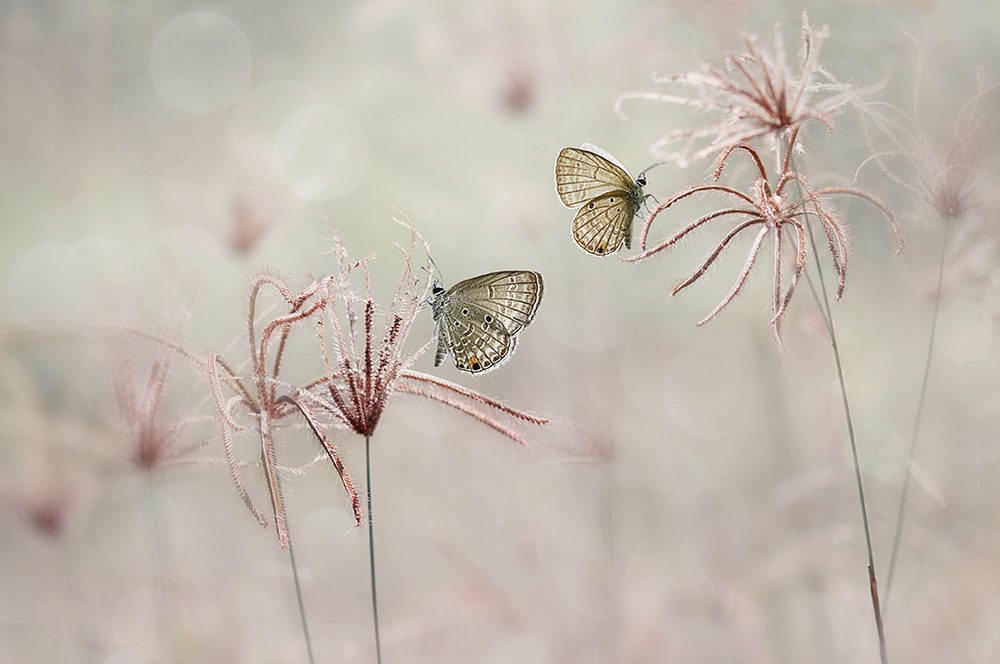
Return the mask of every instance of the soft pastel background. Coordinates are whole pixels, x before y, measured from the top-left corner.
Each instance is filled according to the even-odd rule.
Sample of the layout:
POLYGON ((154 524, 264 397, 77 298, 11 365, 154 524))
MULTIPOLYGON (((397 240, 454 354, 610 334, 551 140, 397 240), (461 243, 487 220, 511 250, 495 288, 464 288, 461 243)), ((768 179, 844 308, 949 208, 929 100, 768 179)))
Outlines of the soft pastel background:
MULTIPOLYGON (((409 241, 391 205, 411 217, 448 284, 493 269, 528 268, 545 274, 545 301, 510 363, 484 377, 469 377, 424 355, 415 366, 552 419, 521 447, 439 404, 400 395, 388 410, 372 444, 384 661, 418 663, 877 662, 858 503, 829 343, 807 290, 800 291, 786 319, 783 357, 770 337, 767 266, 735 304, 703 329, 694 326, 731 287, 747 245, 736 246, 702 283, 672 299, 668 289, 691 270, 719 235, 710 229, 659 259, 635 266, 585 255, 570 240, 571 212, 558 203, 551 174, 558 149, 591 141, 611 151, 635 173, 653 162, 648 146, 668 130, 708 121, 679 107, 632 102, 630 123, 615 117, 613 102, 623 91, 656 89, 649 74, 689 71, 756 34, 770 50, 776 21, 793 56, 805 8, 813 25, 830 27, 822 62, 838 79, 866 86, 889 78, 877 97, 909 109, 917 56, 901 25, 922 45, 926 63, 920 113, 930 126, 947 129, 983 65, 990 81, 1000 79, 1000 5, 994 2, 615 2, 174 2, 86 0, 0 3, 0 662, 305 662, 306 658, 287 552, 249 517, 231 484, 211 423, 195 423, 184 440, 211 439, 196 463, 146 474, 124 461, 126 438, 111 391, 111 359, 124 349, 96 340, 88 325, 128 325, 175 338, 193 352, 217 351, 240 363, 249 280, 262 269, 281 273, 297 286, 334 270, 328 216, 356 258, 374 252, 373 289, 386 304, 402 265, 393 241, 409 241), (49 535, 27 516, 34 505, 56 516, 49 535), (150 524, 154 507, 161 523, 158 548, 150 524)), ((902 662, 988 662, 1000 659, 999 350, 992 333, 1000 271, 988 252, 964 253, 958 247, 948 272, 914 485, 893 592, 885 601, 890 658, 902 662)), ((846 295, 834 308, 859 437, 879 574, 884 578, 927 342, 940 229, 930 214, 869 167, 861 182, 894 203, 907 228, 908 252, 895 259, 888 227, 868 205, 848 205, 854 252, 846 295)), ((347 499, 326 464, 287 477, 290 516, 317 662, 374 662, 366 532, 353 527, 347 499)), ((833 135, 813 126, 803 158, 818 181, 851 181, 868 150, 850 112, 833 135)), ((162 416, 167 421, 209 414, 205 381, 178 359, 170 372, 162 416)), ((661 198, 704 177, 707 164, 654 169, 647 190, 661 198)), ((277 436, 283 464, 300 467, 317 453, 304 431, 286 428, 277 436)), ((288 371, 306 380, 323 372, 305 329, 288 371)), ((363 440, 337 433, 350 472, 363 485, 363 440)), ((137 342, 131 350, 136 380, 142 380, 155 351, 137 342)), ((409 339, 414 349, 433 334, 428 309, 409 339)), ((260 470, 245 472, 259 506, 267 506, 260 470)), ((252 464, 260 455, 249 438, 239 454, 252 464)))

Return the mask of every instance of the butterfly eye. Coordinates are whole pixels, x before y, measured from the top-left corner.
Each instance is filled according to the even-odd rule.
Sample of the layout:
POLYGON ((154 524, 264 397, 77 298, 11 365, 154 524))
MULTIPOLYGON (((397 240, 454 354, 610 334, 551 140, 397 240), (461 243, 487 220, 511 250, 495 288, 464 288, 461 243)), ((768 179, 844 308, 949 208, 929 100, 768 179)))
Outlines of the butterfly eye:
POLYGON ((441 286, 436 284, 432 287, 432 294, 437 296, 443 293, 445 289, 441 286))
POLYGON ((639 187, 643 187, 648 183, 644 174, 640 174, 640 176, 636 179, 635 184, 639 186, 639 187))

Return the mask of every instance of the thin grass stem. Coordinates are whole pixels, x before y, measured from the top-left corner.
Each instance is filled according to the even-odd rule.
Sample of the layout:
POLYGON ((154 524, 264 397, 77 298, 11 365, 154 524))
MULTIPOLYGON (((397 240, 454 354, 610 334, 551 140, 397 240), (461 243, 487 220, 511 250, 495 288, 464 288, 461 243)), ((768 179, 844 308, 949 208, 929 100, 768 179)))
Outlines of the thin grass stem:
MULTIPOLYGON (((807 275, 807 279, 827 326, 836 367, 852 455, 858 492, 868 560, 868 571, 869 581, 880 651, 880 660, 882 664, 888 664, 884 626, 880 606, 868 515, 855 433, 846 384, 829 298, 821 265, 817 259, 815 264, 819 289, 818 293, 807 275)), ((812 226, 807 215, 805 223, 814 257, 819 255, 812 226)), ((794 155, 789 155, 794 169, 794 155)), ((797 186, 801 197, 801 185, 796 181, 797 186)))
MULTIPOLYGON (((308 625, 307 618, 297 564, 296 558, 294 553, 293 540, 289 531, 287 534, 287 545, 289 553, 297 599, 303 631, 305 641, 310 664, 315 664, 315 660, 308 625)), ((280 477, 276 472, 275 476, 276 484, 276 492, 282 505, 284 504, 282 493, 282 486, 280 477)))
POLYGON ((157 581, 157 610, 159 626, 161 633, 165 640, 172 641, 172 622, 169 607, 162 539, 162 531, 160 521, 160 511, 157 504, 155 482, 152 469, 148 468, 146 472, 150 498, 150 515, 155 562, 157 581))
POLYGON ((603 646, 604 650, 604 661, 610 664, 617 661, 616 653, 618 620, 617 616, 619 608, 618 603, 616 575, 617 566, 616 561, 616 551, 615 528, 616 519, 615 500, 615 485, 611 454, 603 460, 604 470, 604 517, 606 532, 606 540, 607 552, 605 561, 604 586, 604 594, 605 618, 603 646))
POLYGON ((289 535, 288 542, 288 547, 296 592, 297 598, 302 624, 304 637, 306 644, 310 664, 314 664, 315 662, 305 609, 303 597, 297 566, 292 538, 289 535))
POLYGON ((897 512, 897 518, 886 584, 885 596, 887 602, 892 588, 904 519, 909 486, 912 475, 912 469, 920 428, 931 368, 941 293, 950 224, 945 220, 933 310, 921 388, 916 411, 909 452, 905 466, 905 477, 897 512))
POLYGON ((367 502, 370 570, 372 597, 372 604, 375 640, 377 660, 378 664, 382 663, 376 584, 375 550, 374 543, 372 507, 371 473, 370 452, 370 436, 365 436, 367 502))

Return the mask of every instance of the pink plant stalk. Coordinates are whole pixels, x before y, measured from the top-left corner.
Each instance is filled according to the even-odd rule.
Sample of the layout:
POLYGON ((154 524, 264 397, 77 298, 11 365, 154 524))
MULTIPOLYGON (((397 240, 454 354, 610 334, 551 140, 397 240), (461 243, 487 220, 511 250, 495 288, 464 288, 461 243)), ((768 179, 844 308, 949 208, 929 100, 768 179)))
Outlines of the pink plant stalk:
POLYGON ((245 412, 254 419, 261 446, 261 459, 279 544, 283 549, 288 547, 287 523, 275 458, 274 429, 276 423, 296 413, 303 414, 313 434, 328 456, 352 502, 356 523, 361 524, 361 511, 357 493, 336 450, 325 433, 322 422, 311 405, 302 403, 292 396, 278 394, 279 388, 288 388, 279 378, 289 335, 293 327, 314 318, 325 307, 325 279, 313 282, 297 294, 278 276, 263 274, 254 279, 251 287, 247 319, 247 332, 250 375, 246 379, 218 354, 210 353, 202 363, 217 411, 222 441, 231 476, 244 503, 262 526, 268 525, 265 516, 253 503, 241 478, 235 451, 234 435, 247 427, 239 423, 239 416, 245 412), (273 288, 287 307, 287 313, 270 319, 265 323, 258 339, 256 331, 256 311, 258 297, 265 288, 273 288))
POLYGON ((732 220, 735 224, 691 274, 672 288, 672 295, 693 284, 703 276, 733 240, 746 232, 756 233, 743 267, 728 295, 697 325, 703 325, 717 316, 742 290, 769 235, 772 241, 773 280, 771 329, 780 348, 780 323, 807 263, 809 250, 807 218, 813 214, 824 231, 838 280, 838 287, 833 299, 840 299, 846 285, 849 243, 844 221, 836 209, 827 202, 830 197, 853 196, 868 201, 877 207, 889 221, 897 238, 897 255, 903 248, 902 230, 889 207, 875 196, 858 188, 844 187, 815 188, 804 175, 793 169, 791 159, 798 131, 793 129, 786 147, 782 170, 773 186, 758 151, 746 143, 724 149, 715 161, 713 182, 689 187, 656 206, 643 225, 640 237, 640 253, 622 260, 627 263, 644 261, 675 245, 696 230, 716 220, 732 220), (659 215, 684 199, 703 194, 715 194, 731 201, 730 205, 705 214, 684 226, 654 246, 647 246, 650 228, 659 215), (756 174, 747 192, 718 182, 729 157, 738 151, 748 155, 756 174), (785 232, 794 234, 795 262, 787 287, 783 286, 782 268, 783 236, 785 232), (800 198, 792 199, 787 189, 796 184, 802 193, 800 198))
MULTIPOLYGON (((990 131, 994 129, 993 114, 981 108, 984 97, 1000 88, 1000 84, 987 84, 984 69, 978 68, 976 72, 976 89, 970 98, 961 106, 951 131, 943 146, 928 136, 922 125, 915 100, 911 115, 889 104, 880 102, 859 103, 865 123, 866 135, 872 154, 857 171, 874 162, 887 177, 925 203, 944 220, 960 218, 971 212, 983 209, 997 202, 996 189, 989 186, 993 179, 982 168, 990 131), (877 147, 873 126, 888 143, 886 148, 877 147)), ((919 76, 915 88, 919 94, 919 76)))
POLYGON ((923 63, 921 57, 918 62, 912 114, 908 114, 889 104, 873 102, 860 105, 871 155, 859 168, 874 162, 887 177, 934 211, 942 223, 941 245, 934 299, 920 391, 917 403, 904 479, 897 509, 896 523, 885 591, 886 602, 892 590, 900 550, 909 490, 927 395, 945 274, 946 262, 969 270, 985 264, 991 269, 996 259, 984 261, 980 258, 996 251, 995 230, 985 223, 987 209, 996 210, 995 163, 992 174, 984 170, 991 131, 994 127, 993 115, 980 108, 985 96, 997 90, 998 84, 987 84, 984 69, 976 70, 976 88, 973 94, 961 107, 944 146, 929 137, 919 117, 917 100, 919 95, 923 63), (957 247, 949 261, 949 238, 957 234, 957 247), (876 140, 888 142, 888 148, 876 148, 876 140))
POLYGON ((205 445, 208 441, 181 444, 181 435, 195 419, 179 419, 169 424, 163 421, 160 411, 168 381, 172 363, 178 348, 163 339, 152 339, 161 348, 144 379, 138 381, 133 374, 132 355, 123 350, 128 342, 125 334, 117 337, 120 354, 114 363, 112 375, 115 395, 122 421, 127 429, 128 446, 127 459, 136 467, 149 471, 157 468, 189 462, 186 458, 193 451, 205 445))
POLYGON ((334 252, 340 264, 340 272, 327 282, 326 315, 319 327, 326 377, 297 394, 299 400, 319 403, 346 427, 363 436, 372 435, 391 397, 397 392, 416 395, 437 401, 466 414, 518 443, 525 444, 523 436, 503 419, 536 425, 546 424, 547 419, 516 410, 496 400, 437 377, 413 371, 409 368, 431 345, 433 340, 409 352, 403 348, 415 318, 430 294, 429 270, 417 270, 412 263, 417 244, 427 245, 410 223, 401 221, 412 232, 409 249, 396 245, 403 257, 404 267, 392 300, 384 315, 378 315, 378 306, 372 295, 369 268, 371 257, 351 262, 339 237, 334 237, 334 252), (359 272, 363 275, 364 289, 356 289, 351 282, 354 275, 359 272), (380 330, 376 318, 384 319, 380 330))

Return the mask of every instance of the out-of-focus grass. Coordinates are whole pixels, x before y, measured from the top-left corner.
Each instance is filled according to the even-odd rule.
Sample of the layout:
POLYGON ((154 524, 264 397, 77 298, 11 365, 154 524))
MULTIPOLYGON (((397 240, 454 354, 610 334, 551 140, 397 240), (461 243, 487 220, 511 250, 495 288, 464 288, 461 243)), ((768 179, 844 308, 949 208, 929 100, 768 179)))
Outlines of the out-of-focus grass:
MULTIPOLYGON (((768 278, 751 278, 742 297, 703 329, 693 325, 723 297, 743 261, 735 246, 691 292, 668 294, 718 238, 699 234, 664 260, 634 267, 586 256, 571 243, 571 218, 554 193, 553 163, 560 148, 591 141, 615 153, 635 174, 653 161, 647 146, 669 129, 701 119, 676 107, 635 106, 625 124, 612 111, 620 92, 654 89, 648 74, 689 71, 756 32, 766 44, 780 20, 789 52, 797 48, 801 3, 514 3, 220 4, 205 6, 22 3, 0 9, 0 404, 6 425, 0 433, 0 661, 164 662, 169 651, 190 662, 305 661, 287 558, 245 512, 228 479, 217 440, 197 452, 209 461, 157 471, 153 477, 162 546, 158 563, 151 529, 149 480, 120 456, 125 437, 113 397, 109 348, 88 327, 125 324, 174 337, 194 352, 243 346, 247 284, 262 268, 279 272, 299 286, 334 270, 327 214, 355 256, 375 252, 372 290, 388 298, 398 276, 394 241, 405 241, 390 204, 410 215, 449 284, 492 269, 529 268, 545 275, 545 300, 509 364, 478 379, 444 365, 439 375, 554 420, 523 449, 436 405, 401 397, 386 413, 372 453, 378 491, 380 613, 386 662, 877 661, 860 525, 828 342, 810 299, 793 301, 783 328, 784 357, 768 337, 768 278), (25 509, 69 488, 65 523, 53 536, 38 532, 25 509)), ((998 272, 991 253, 954 256, 956 275, 945 295, 897 581, 885 605, 891 661, 986 662, 1000 653, 1000 570, 996 564, 998 351, 992 336, 998 272)), ((886 565, 926 343, 939 228, 873 168, 860 183, 892 201, 907 224, 908 253, 891 259, 892 238, 873 212, 851 205, 852 263, 845 297, 834 308, 859 433, 878 565, 886 565)), ((975 67, 997 62, 998 9, 985 2, 809 7, 812 23, 831 27, 823 62, 839 79, 864 86, 889 77, 878 97, 908 109, 916 54, 898 22, 921 43, 926 61, 921 119, 945 129, 975 86, 975 67)), ((333 472, 320 466, 287 476, 288 508, 317 656, 323 662, 365 662, 373 657, 366 545, 333 472)), ((813 126, 804 160, 813 174, 849 180, 869 152, 854 117, 842 114, 835 134, 813 126)), ((176 360, 162 409, 165 419, 208 414, 205 383, 176 360)), ((661 198, 703 179, 706 164, 653 170, 647 191, 661 198)), ((316 377, 315 340, 304 330, 288 351, 287 373, 297 380, 316 377)), ((305 432, 290 427, 280 437, 281 464, 299 467, 317 455, 305 432)), ((255 502, 267 502, 256 449, 238 449, 255 502)), ((360 478, 364 459, 357 439, 337 434, 349 471, 360 478)), ((433 333, 428 310, 411 333, 420 344, 433 333)), ((135 356, 135 376, 144 377, 156 350, 135 356)), ((413 369, 432 372, 427 354, 413 369)), ((210 423, 190 435, 213 437, 210 423)))

